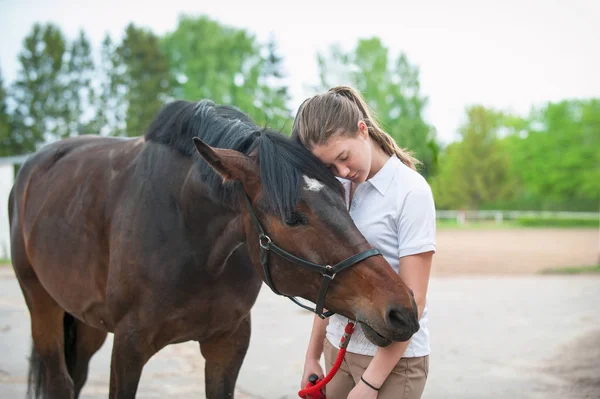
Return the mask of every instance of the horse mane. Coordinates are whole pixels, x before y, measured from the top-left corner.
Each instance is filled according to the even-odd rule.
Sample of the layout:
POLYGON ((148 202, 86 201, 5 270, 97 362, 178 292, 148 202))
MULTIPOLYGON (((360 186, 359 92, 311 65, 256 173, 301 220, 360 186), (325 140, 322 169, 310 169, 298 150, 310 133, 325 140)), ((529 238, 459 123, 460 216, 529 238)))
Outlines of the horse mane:
POLYGON ((210 187, 213 198, 222 203, 234 208, 238 207, 240 196, 243 192, 239 183, 223 183, 221 178, 197 152, 192 138, 197 136, 209 145, 218 148, 232 149, 248 155, 257 148, 264 196, 263 204, 269 211, 279 215, 284 220, 288 218, 299 202, 303 182, 302 174, 320 181, 342 196, 344 188, 328 169, 308 150, 300 143, 274 130, 259 127, 243 112, 232 106, 218 105, 207 99, 196 103, 182 100, 177 100, 166 105, 161 109, 145 134, 146 141, 158 143, 168 146, 184 156, 198 158, 198 165, 203 181, 210 187))

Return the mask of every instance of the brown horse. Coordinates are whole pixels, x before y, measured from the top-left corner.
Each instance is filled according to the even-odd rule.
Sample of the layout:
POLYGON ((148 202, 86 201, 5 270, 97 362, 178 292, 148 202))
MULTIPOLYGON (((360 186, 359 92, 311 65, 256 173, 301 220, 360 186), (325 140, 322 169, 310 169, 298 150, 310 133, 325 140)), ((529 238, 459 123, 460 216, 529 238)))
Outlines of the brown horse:
POLYGON ((71 138, 47 146, 29 158, 20 170, 10 196, 9 206, 13 265, 30 312, 33 342, 30 363, 30 396, 61 399, 78 397, 86 379, 90 357, 102 346, 108 332, 114 333, 111 365, 110 398, 134 398, 144 364, 165 345, 192 340, 198 341, 205 360, 206 395, 210 398, 233 397, 235 383, 250 340, 250 312, 264 279, 275 292, 288 296, 298 296, 317 303, 317 314, 326 308, 357 320, 375 344, 384 345, 409 339, 418 328, 416 308, 410 290, 359 233, 346 210, 339 182, 301 145, 276 132, 256 127, 243 112, 207 101, 196 103, 177 101, 164 106, 144 137, 129 139, 88 136, 71 138))

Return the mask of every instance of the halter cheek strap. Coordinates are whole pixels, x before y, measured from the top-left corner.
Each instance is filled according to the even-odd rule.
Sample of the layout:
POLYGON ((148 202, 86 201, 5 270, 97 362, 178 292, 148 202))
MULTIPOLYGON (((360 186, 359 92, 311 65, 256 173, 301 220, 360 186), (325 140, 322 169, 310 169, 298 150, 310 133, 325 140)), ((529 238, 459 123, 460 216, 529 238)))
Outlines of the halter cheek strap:
POLYGON ((275 294, 287 297, 299 306, 316 314, 323 319, 334 314, 331 310, 323 313, 324 304, 328 288, 331 282, 338 273, 372 256, 381 255, 380 251, 373 248, 354 255, 334 265, 322 265, 311 262, 298 257, 286 251, 272 242, 271 238, 266 234, 254 211, 249 198, 246 193, 245 200, 247 208, 258 234, 258 238, 260 249, 260 260, 265 277, 265 282, 275 294), (319 272, 323 276, 320 291, 317 299, 316 306, 314 309, 301 303, 294 297, 283 294, 276 289, 272 279, 268 265, 270 251, 275 254, 304 268, 319 272))

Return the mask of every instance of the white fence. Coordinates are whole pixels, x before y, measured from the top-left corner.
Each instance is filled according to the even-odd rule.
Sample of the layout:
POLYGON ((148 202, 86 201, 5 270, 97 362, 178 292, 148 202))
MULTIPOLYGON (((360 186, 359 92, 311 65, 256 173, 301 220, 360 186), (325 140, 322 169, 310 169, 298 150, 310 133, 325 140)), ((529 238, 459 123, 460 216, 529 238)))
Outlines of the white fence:
POLYGON ((493 221, 500 223, 510 220, 515 220, 521 218, 550 219, 579 219, 584 220, 594 219, 598 221, 600 226, 600 212, 576 212, 554 211, 521 211, 499 210, 437 210, 436 214, 437 220, 456 220, 458 224, 463 224, 468 221, 493 221))

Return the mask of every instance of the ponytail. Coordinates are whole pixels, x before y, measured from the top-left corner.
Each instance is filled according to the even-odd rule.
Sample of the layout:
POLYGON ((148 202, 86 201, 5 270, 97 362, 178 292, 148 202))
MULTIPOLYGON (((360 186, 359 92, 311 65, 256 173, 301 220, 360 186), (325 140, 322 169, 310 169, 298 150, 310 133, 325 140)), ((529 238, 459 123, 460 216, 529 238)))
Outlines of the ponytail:
POLYGON ((387 154, 391 156, 396 155, 403 163, 415 171, 417 165, 422 163, 414 157, 411 152, 399 147, 393 138, 380 127, 377 120, 372 111, 358 92, 349 86, 337 86, 329 90, 328 93, 336 94, 346 98, 357 106, 367 127, 370 136, 383 150, 387 154))

